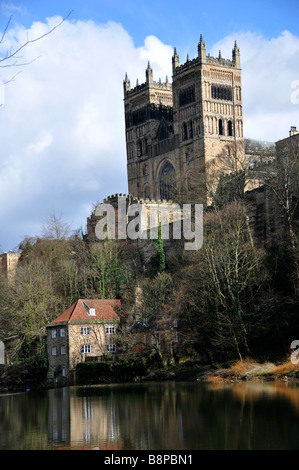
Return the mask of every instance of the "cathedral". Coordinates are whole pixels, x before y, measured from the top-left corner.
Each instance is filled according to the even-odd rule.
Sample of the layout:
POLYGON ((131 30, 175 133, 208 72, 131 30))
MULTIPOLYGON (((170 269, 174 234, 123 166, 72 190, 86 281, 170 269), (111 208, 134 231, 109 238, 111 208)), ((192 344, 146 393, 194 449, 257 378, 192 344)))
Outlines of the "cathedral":
MULTIPOLYGON (((249 213, 249 221, 254 231, 260 233, 260 239, 273 239, 273 233, 277 230, 269 223, 270 203, 269 196, 263 185, 263 170, 275 159, 275 145, 271 142, 257 141, 243 137, 243 117, 240 51, 235 41, 231 59, 223 59, 220 50, 217 58, 207 54, 205 44, 201 35, 198 45, 198 53, 196 57, 181 64, 175 48, 172 59, 172 82, 154 81, 152 69, 149 62, 145 72, 145 82, 132 88, 128 76, 123 80, 127 163, 128 195, 113 194, 103 201, 113 206, 117 215, 119 196, 125 197, 127 207, 134 203, 142 204, 147 211, 162 201, 167 207, 176 201, 176 186, 178 181, 193 193, 194 188, 202 187, 202 191, 196 194, 196 203, 211 206, 219 197, 222 202, 233 200, 233 194, 244 194, 250 204, 249 213)), ((91 241, 97 241, 95 230, 99 218, 94 210, 87 220, 87 238, 91 241)), ((295 138, 299 135, 295 127, 295 138)))
POLYGON ((128 192, 139 199, 168 200, 172 198, 172 182, 182 178, 187 185, 194 171, 206 173, 209 162, 222 153, 228 145, 244 146, 240 52, 236 42, 232 51, 232 60, 222 58, 221 53, 215 58, 206 53, 206 47, 201 35, 199 44, 197 57, 181 64, 175 48, 172 60, 172 83, 153 80, 153 72, 149 62, 145 73, 146 81, 131 88, 130 81, 126 75, 124 82, 124 104, 127 159, 128 192))

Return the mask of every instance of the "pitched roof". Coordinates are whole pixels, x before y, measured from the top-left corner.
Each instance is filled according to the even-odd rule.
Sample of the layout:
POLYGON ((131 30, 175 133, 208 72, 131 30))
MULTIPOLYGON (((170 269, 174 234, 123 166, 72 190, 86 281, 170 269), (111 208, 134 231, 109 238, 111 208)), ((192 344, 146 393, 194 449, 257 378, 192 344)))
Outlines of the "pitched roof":
POLYGON ((52 324, 63 322, 72 323, 88 321, 119 321, 119 316, 115 310, 119 310, 121 305, 121 300, 97 299, 80 299, 59 316, 55 319, 52 322, 49 326, 54 325, 52 324), (94 313, 92 316, 90 313, 90 309, 94 309, 94 313))

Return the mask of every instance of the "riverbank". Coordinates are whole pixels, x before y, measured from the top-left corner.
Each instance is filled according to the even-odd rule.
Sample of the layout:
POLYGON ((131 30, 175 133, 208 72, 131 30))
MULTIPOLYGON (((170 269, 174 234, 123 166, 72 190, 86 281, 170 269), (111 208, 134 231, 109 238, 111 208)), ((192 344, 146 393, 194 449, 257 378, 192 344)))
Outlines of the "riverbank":
MULTIPOLYGON (((269 362, 260 362, 254 359, 247 358, 242 361, 232 361, 229 363, 204 365, 197 361, 187 361, 165 369, 155 369, 143 376, 136 376, 131 382, 172 381, 193 381, 213 383, 231 383, 243 381, 277 381, 281 382, 299 384, 299 364, 294 364, 288 359, 279 363, 269 362)), ((9 392, 15 392, 29 390, 38 390, 46 388, 45 385, 46 369, 40 370, 26 366, 19 365, 17 366, 11 366, 0 379, 0 393, 9 392)), ((105 383, 111 383, 105 379, 105 383)))
POLYGON ((243 381, 275 381, 299 383, 299 364, 294 364, 288 359, 279 363, 269 362, 259 362, 250 358, 246 358, 242 361, 233 361, 229 363, 221 364, 203 365, 192 361, 164 370, 154 371, 142 379, 145 381, 166 380, 179 380, 207 382, 222 382, 227 383, 243 381))
POLYGON ((251 358, 247 358, 242 361, 233 362, 229 367, 224 367, 219 366, 216 370, 207 372, 199 375, 197 379, 199 381, 214 382, 227 382, 250 381, 275 381, 299 383, 299 364, 294 364, 289 360, 280 363, 266 362, 259 362, 251 358))

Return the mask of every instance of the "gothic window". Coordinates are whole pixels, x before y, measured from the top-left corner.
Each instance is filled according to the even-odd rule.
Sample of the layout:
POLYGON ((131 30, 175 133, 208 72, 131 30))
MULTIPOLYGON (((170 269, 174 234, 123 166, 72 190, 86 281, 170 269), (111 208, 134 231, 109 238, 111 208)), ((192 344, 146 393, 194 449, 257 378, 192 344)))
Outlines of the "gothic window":
POLYGON ((232 122, 230 119, 228 122, 228 136, 233 136, 232 122))
POLYGON ((200 135, 201 133, 201 127, 199 122, 197 122, 197 135, 200 135))
POLYGON ((224 86, 212 85, 211 88, 211 93, 212 99, 231 101, 232 101, 232 88, 227 86, 226 87, 224 86))
POLYGON ((219 135, 224 135, 223 132, 223 123, 222 119, 219 119, 219 135))
POLYGON ((191 103, 195 101, 195 90, 194 86, 181 91, 180 90, 179 99, 179 105, 182 106, 191 103))
POLYGON ((139 139, 139 141, 137 141, 137 157, 141 157, 142 155, 142 143, 139 139))
POLYGON ((175 181, 175 171, 173 165, 169 162, 167 161, 162 168, 161 172, 160 173, 159 183, 160 189, 160 199, 163 200, 163 199, 167 200, 172 199, 174 195, 175 181))
POLYGON ((193 138, 193 123, 191 119, 189 122, 189 138, 193 138))
POLYGON ((187 140, 188 138, 188 132, 187 125, 184 121, 183 126, 183 133, 182 140, 187 140))

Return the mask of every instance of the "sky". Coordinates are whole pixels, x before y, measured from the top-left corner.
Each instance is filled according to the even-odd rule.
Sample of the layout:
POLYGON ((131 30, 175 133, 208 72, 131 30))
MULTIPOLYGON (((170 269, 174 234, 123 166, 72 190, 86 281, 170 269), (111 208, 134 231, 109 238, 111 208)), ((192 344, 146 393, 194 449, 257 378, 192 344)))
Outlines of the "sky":
POLYGON ((127 192, 126 156, 123 99, 123 80, 127 72, 132 85, 145 82, 145 70, 149 60, 156 80, 171 78, 171 58, 175 46, 183 64, 188 53, 191 58, 196 57, 199 38, 202 33, 208 53, 230 59, 235 39, 238 44, 241 54, 244 124, 244 137, 274 142, 288 136, 290 126, 299 126, 299 0, 204 1, 146 0, 52 0, 0 1, 0 31, 5 33, 0 44, 0 60, 23 44, 45 34, 67 17, 63 23, 50 34, 26 46, 11 60, 0 61, 0 250, 4 252, 16 250, 23 238, 39 236, 44 222, 52 213, 60 216, 75 229, 86 231, 86 222, 95 204, 111 194, 127 192))

